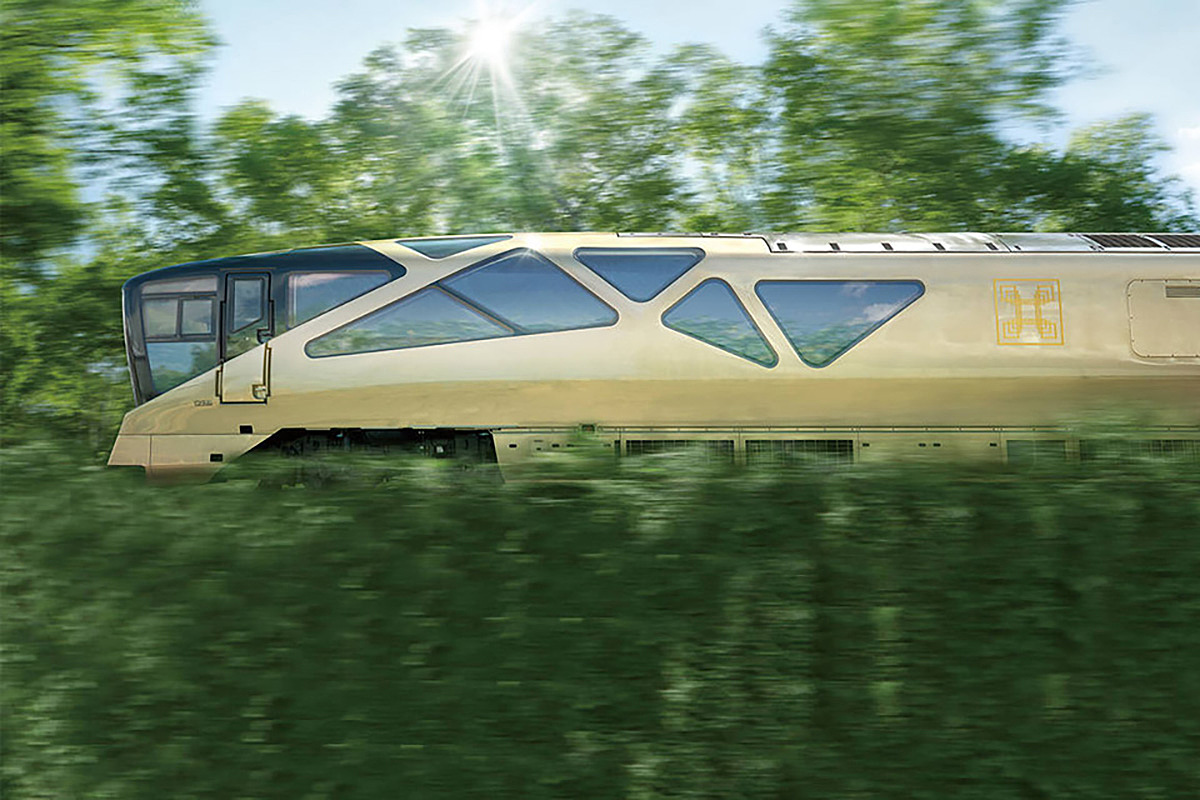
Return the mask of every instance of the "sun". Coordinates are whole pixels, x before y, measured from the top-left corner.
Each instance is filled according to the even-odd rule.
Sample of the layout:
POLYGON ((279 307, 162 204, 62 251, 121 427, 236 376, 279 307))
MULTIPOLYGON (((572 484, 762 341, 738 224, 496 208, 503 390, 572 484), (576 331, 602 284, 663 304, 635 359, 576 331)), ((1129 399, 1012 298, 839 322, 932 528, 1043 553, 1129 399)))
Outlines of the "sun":
POLYGON ((509 49, 516 24, 516 18, 498 14, 490 9, 485 9, 486 15, 477 20, 470 32, 467 51, 468 58, 495 71, 507 71, 509 49))
POLYGON ((536 1, 515 12, 501 0, 476 0, 474 19, 463 29, 459 57, 437 80, 438 84, 444 82, 450 97, 462 104, 464 111, 473 105, 476 92, 482 82, 489 91, 498 128, 503 108, 523 113, 523 107, 515 85, 511 65, 515 41, 522 29, 536 13, 536 1))

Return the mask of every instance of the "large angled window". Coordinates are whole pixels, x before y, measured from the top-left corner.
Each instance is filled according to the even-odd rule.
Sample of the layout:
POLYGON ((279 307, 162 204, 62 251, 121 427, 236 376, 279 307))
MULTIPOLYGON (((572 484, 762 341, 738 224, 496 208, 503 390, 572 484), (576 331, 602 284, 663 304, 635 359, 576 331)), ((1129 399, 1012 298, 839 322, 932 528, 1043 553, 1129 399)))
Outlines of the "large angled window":
POLYGON ((365 293, 391 280, 391 273, 384 271, 298 271, 287 274, 287 327, 293 327, 365 293))
POLYGON ((778 358, 728 284, 718 279, 709 279, 700 284, 665 313, 662 318, 664 325, 706 343, 765 366, 774 366, 778 358))
POLYGON ((759 281, 755 291, 803 361, 814 368, 827 366, 924 294, 924 285, 917 281, 848 281, 803 280, 799 281, 759 281))
POLYGON ((576 258, 627 297, 639 303, 651 300, 703 259, 705 255, 704 251, 697 248, 578 248, 574 254, 576 258))
POLYGON ((315 357, 399 349, 460 341, 469 341, 513 335, 513 330, 494 320, 489 319, 436 286, 431 286, 309 343, 306 347, 307 354, 315 357))
POLYGON ((616 323, 616 312, 555 265, 535 252, 528 250, 518 250, 472 267, 439 282, 441 286, 510 325, 520 333, 536 333, 603 326, 616 323))
POLYGON ((617 312, 548 260, 530 250, 517 250, 468 268, 306 344, 306 354, 315 357, 339 355, 596 327, 615 324, 617 312))

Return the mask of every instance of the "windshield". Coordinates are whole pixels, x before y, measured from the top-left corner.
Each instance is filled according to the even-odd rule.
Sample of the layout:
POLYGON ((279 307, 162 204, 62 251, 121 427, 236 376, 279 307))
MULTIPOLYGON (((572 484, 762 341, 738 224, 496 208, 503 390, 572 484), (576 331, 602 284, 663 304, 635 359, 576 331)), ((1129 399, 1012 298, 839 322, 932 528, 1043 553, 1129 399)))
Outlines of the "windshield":
POLYGON ((137 319, 131 327, 141 340, 148 365, 149 385, 141 387, 143 396, 148 398, 162 393, 216 366, 218 361, 217 340, 217 275, 203 275, 191 277, 145 282, 136 291, 137 319))

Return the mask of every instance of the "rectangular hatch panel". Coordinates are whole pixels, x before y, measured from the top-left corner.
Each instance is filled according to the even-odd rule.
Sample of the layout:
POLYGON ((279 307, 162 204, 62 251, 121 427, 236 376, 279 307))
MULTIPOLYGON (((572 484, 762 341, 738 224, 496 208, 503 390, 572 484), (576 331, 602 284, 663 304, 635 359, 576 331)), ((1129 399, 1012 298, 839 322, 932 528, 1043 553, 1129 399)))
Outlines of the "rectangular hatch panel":
POLYGON ((1132 281, 1128 288, 1128 303, 1131 343, 1134 354, 1148 358, 1200 358, 1200 278, 1194 279, 1149 279, 1132 281))

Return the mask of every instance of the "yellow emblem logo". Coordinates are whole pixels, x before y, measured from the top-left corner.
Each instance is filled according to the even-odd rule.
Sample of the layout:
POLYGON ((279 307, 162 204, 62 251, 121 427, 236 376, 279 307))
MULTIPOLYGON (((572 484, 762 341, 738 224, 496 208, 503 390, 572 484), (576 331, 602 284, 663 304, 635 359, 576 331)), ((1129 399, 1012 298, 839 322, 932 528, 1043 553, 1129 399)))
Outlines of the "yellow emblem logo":
POLYGON ((1004 280, 996 279, 994 283, 997 335, 997 343, 1001 345, 1062 345, 1064 341, 1060 287, 1058 279, 1040 279, 1004 280))

